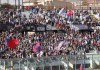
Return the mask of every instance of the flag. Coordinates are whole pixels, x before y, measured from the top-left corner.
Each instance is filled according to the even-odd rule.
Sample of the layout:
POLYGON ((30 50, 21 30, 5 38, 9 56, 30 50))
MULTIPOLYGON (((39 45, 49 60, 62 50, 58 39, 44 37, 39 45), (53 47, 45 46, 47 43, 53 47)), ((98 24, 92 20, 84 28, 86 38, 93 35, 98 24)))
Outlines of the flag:
POLYGON ((56 29, 58 29, 60 25, 60 23, 58 19, 56 22, 56 29))
POLYGON ((59 12, 58 15, 59 15, 66 18, 66 11, 63 7, 59 12))
POLYGON ((66 13, 65 9, 63 7, 59 12, 58 14, 61 15, 62 13, 66 13))
POLYGON ((80 68, 79 70, 83 70, 83 63, 82 65, 81 63, 80 68))
POLYGON ((39 52, 40 51, 42 47, 41 48, 40 42, 36 42, 36 43, 33 47, 33 52, 39 52))
POLYGON ((11 38, 13 39, 9 38, 7 40, 6 38, 7 45, 8 47, 14 49, 19 42, 19 41, 20 40, 16 39, 11 38))
POLYGON ((55 49, 59 51, 62 46, 64 42, 62 40, 55 49))
POLYGON ((55 50, 58 51, 63 47, 66 45, 68 45, 69 42, 67 41, 71 41, 67 39, 65 40, 60 42, 56 48, 55 46, 55 50))

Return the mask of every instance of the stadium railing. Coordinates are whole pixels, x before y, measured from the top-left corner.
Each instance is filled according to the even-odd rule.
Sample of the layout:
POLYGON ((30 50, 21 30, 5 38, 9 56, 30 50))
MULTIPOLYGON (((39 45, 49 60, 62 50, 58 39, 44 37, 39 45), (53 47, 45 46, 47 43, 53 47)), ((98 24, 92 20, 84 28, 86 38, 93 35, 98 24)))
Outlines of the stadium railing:
POLYGON ((40 59, 34 58, 29 58, 15 59, 1 59, 0 62, 0 70, 10 70, 8 69, 13 70, 79 70, 81 64, 83 64, 83 68, 85 68, 85 70, 89 70, 100 69, 100 54, 86 54, 84 55, 68 55, 64 56, 66 55, 60 56, 56 56, 44 57, 38 58, 40 59))

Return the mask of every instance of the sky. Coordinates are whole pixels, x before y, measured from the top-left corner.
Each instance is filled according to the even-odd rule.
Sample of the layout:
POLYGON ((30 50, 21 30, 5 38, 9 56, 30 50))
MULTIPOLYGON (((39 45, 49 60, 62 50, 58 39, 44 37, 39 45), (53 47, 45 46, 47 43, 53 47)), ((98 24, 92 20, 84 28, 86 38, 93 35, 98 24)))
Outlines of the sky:
MULTIPOLYGON (((14 5, 15 4, 15 0, 9 0, 9 3, 14 5)), ((1 0, 1 3, 7 3, 7 0, 1 0)), ((22 0, 20 0, 20 4, 22 4, 22 0)), ((16 0, 17 2, 18 5, 18 0, 16 0)), ((24 1, 25 0, 23 0, 23 1, 24 1)))

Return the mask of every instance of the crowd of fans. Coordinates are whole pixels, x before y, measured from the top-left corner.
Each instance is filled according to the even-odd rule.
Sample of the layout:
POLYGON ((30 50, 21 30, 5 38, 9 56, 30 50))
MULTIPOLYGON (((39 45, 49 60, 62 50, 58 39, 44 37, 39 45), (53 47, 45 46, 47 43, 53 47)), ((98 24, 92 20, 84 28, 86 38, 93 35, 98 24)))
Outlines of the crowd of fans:
POLYGON ((0 35, 0 57, 1 59, 18 58, 26 58, 39 57, 50 56, 67 55, 75 55, 85 52, 83 53, 88 53, 91 51, 95 50, 99 51, 100 49, 99 33, 99 29, 95 29, 95 28, 97 25, 98 21, 95 21, 90 15, 88 11, 73 11, 73 13, 70 17, 70 19, 68 18, 69 16, 67 18, 63 18, 56 13, 59 13, 55 10, 51 11, 39 10, 38 13, 30 13, 29 18, 27 18, 25 14, 23 15, 20 10, 19 12, 12 11, 8 12, 7 10, 3 10, 1 11, 0 20, 0 28, 1 32, 0 35), (57 29, 60 29, 66 31, 64 32, 59 32, 57 33, 52 31, 38 32, 33 33, 35 34, 30 35, 29 36, 28 31, 23 31, 28 28, 27 27, 27 26, 44 25, 48 25, 48 24, 57 29), (19 40, 19 44, 17 45, 15 49, 8 48, 7 46, 6 39, 10 37, 11 38, 15 38, 19 40), (88 26, 89 28, 89 30, 82 31, 77 31, 70 28, 70 24, 78 24, 76 25, 84 24, 88 26), (34 46, 36 42, 40 42, 40 44, 42 47, 42 49, 38 52, 34 52, 32 51, 33 47, 34 46), (65 44, 57 51, 57 49, 55 49, 59 44, 61 41, 65 41, 66 40, 65 44), (93 28, 93 31, 89 31, 92 30, 93 28), (59 25, 58 26, 58 27, 55 26, 59 25))

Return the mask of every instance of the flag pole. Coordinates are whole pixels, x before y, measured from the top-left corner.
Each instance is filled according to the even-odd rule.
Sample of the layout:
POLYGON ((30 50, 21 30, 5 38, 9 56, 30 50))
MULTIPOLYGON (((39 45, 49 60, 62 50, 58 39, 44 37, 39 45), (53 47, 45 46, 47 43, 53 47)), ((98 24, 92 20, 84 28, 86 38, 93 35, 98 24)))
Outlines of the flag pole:
POLYGON ((18 0, 18 9, 20 9, 20 0, 18 0))
POLYGON ((22 1, 22 11, 24 11, 23 2, 23 0, 22 1))
POLYGON ((15 11, 17 9, 16 6, 16 0, 15 1, 15 11))
POLYGON ((7 4, 9 4, 9 0, 7 0, 7 4))
POLYGON ((31 1, 29 0, 29 14, 30 12, 30 8, 31 4, 30 6, 31 1))
POLYGON ((1 0, 0 1, 0 8, 1 6, 1 0))
POLYGON ((84 52, 84 66, 83 70, 85 69, 85 49, 84 52))
MULTIPOLYGON (((9 5, 9 0, 7 0, 7 4, 9 5)), ((9 6, 8 9, 9 11, 9 6)))
POLYGON ((68 1, 66 0, 66 10, 68 10, 67 5, 68 1))

